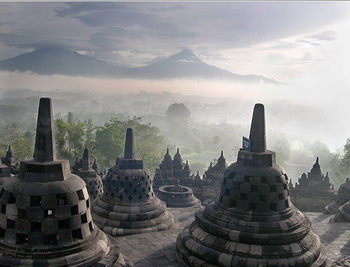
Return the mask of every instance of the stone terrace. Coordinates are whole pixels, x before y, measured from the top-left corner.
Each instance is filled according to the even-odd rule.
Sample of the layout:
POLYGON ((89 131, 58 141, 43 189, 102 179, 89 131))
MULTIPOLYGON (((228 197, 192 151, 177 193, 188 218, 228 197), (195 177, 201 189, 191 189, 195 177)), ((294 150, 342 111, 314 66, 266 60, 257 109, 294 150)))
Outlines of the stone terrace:
MULTIPOLYGON (((185 226, 189 224, 193 221, 194 217, 195 208, 167 208, 175 216, 175 225, 170 229, 165 231, 148 233, 119 237, 115 238, 117 241, 122 253, 132 261, 135 267, 165 266, 163 267, 181 266, 177 262, 175 250, 176 238, 185 226)), ((332 263, 342 258, 350 255, 350 223, 329 223, 329 219, 332 215, 310 212, 306 212, 305 215, 312 221, 313 229, 319 236, 327 251, 328 261, 327 266, 331 266, 332 263)), ((340 264, 335 266, 350 266, 349 263, 340 264)))

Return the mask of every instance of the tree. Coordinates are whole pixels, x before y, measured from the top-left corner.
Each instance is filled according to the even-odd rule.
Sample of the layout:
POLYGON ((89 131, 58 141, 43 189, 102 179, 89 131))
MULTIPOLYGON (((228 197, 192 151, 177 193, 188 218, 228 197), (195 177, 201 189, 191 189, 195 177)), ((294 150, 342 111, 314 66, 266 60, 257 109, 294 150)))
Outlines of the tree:
POLYGON ((55 127, 56 125, 56 141, 58 149, 58 156, 69 159, 72 162, 77 158, 81 156, 84 148, 84 123, 82 122, 70 112, 69 112, 67 116, 67 121, 65 121, 61 118, 56 120, 55 127))
POLYGON ((133 127, 135 131, 136 147, 135 146, 136 155, 143 160, 146 168, 153 172, 160 162, 167 146, 167 142, 164 136, 161 135, 159 129, 149 123, 141 123, 141 118, 134 117, 133 119, 125 121, 121 121, 116 118, 112 119, 103 126, 97 127, 96 131, 95 146, 96 152, 100 165, 105 168, 114 165, 117 156, 122 157, 124 150, 126 128, 133 127))
POLYGON ((184 119, 189 119, 191 115, 191 111, 182 103, 174 103, 170 105, 166 111, 166 116, 171 119, 177 118, 184 119))
POLYGON ((11 145, 13 152, 15 156, 18 160, 23 160, 27 158, 32 157, 33 153, 34 143, 34 133, 29 131, 23 131, 19 129, 15 123, 11 122, 7 122, 0 126, 0 150, 5 152, 10 144, 11 145))

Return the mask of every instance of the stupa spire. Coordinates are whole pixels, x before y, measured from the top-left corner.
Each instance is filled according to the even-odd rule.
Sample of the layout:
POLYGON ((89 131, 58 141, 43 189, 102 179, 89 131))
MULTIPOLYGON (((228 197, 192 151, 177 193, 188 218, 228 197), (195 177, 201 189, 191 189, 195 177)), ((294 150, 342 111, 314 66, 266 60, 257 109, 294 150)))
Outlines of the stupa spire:
POLYGON ((84 150, 83 154, 82 163, 82 169, 85 170, 89 170, 90 168, 90 162, 89 151, 87 147, 84 150))
POLYGON ((250 131, 250 137, 249 135, 250 143, 250 151, 259 153, 267 151, 266 150, 266 146, 265 125, 265 116, 264 105, 259 103, 255 104, 250 131))
POLYGON ((133 129, 131 128, 127 128, 126 137, 125 145, 124 158, 127 159, 133 159, 134 157, 134 138, 133 129))
POLYGON ((56 152, 55 139, 53 125, 52 102, 50 98, 40 98, 38 115, 36 137, 34 153, 34 160, 40 162, 56 161, 56 152))

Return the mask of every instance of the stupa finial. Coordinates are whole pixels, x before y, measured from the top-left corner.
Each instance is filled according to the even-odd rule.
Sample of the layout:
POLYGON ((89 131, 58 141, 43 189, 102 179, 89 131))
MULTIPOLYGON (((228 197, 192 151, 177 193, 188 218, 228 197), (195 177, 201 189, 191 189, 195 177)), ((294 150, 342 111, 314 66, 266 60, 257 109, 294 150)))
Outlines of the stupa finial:
POLYGON ((55 138, 53 125, 52 102, 50 98, 40 98, 38 115, 36 137, 34 153, 34 160, 39 162, 56 161, 56 153, 55 138))
POLYGON ((90 163, 89 150, 86 146, 83 153, 82 164, 82 169, 85 170, 89 170, 90 168, 90 163))
POLYGON ((127 128, 126 136, 125 147, 124 158, 127 159, 133 159, 134 157, 134 136, 133 129, 131 128, 127 128))
POLYGON ((256 104, 254 108, 251 126, 249 140, 250 138, 250 151, 253 152, 265 152, 266 150, 266 146, 265 125, 265 116, 264 105, 259 103, 257 104, 256 104))

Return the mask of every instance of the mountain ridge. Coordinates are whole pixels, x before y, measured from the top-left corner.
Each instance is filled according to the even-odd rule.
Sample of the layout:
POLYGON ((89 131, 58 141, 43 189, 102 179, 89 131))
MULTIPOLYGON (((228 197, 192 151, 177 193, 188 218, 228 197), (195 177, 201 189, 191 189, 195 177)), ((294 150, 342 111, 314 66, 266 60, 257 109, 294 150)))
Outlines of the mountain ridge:
POLYGON ((262 82, 274 84, 278 84, 278 81, 259 75, 254 74, 248 75, 240 75, 208 64, 203 61, 188 49, 184 49, 166 58, 151 64, 144 66, 131 68, 116 66, 110 63, 63 48, 50 47, 42 48, 7 59, 0 61, 0 70, 11 71, 28 71, 40 74, 52 75, 56 74, 74 76, 101 77, 129 78, 140 79, 182 79, 180 78, 224 79, 235 80, 241 82, 262 82))

